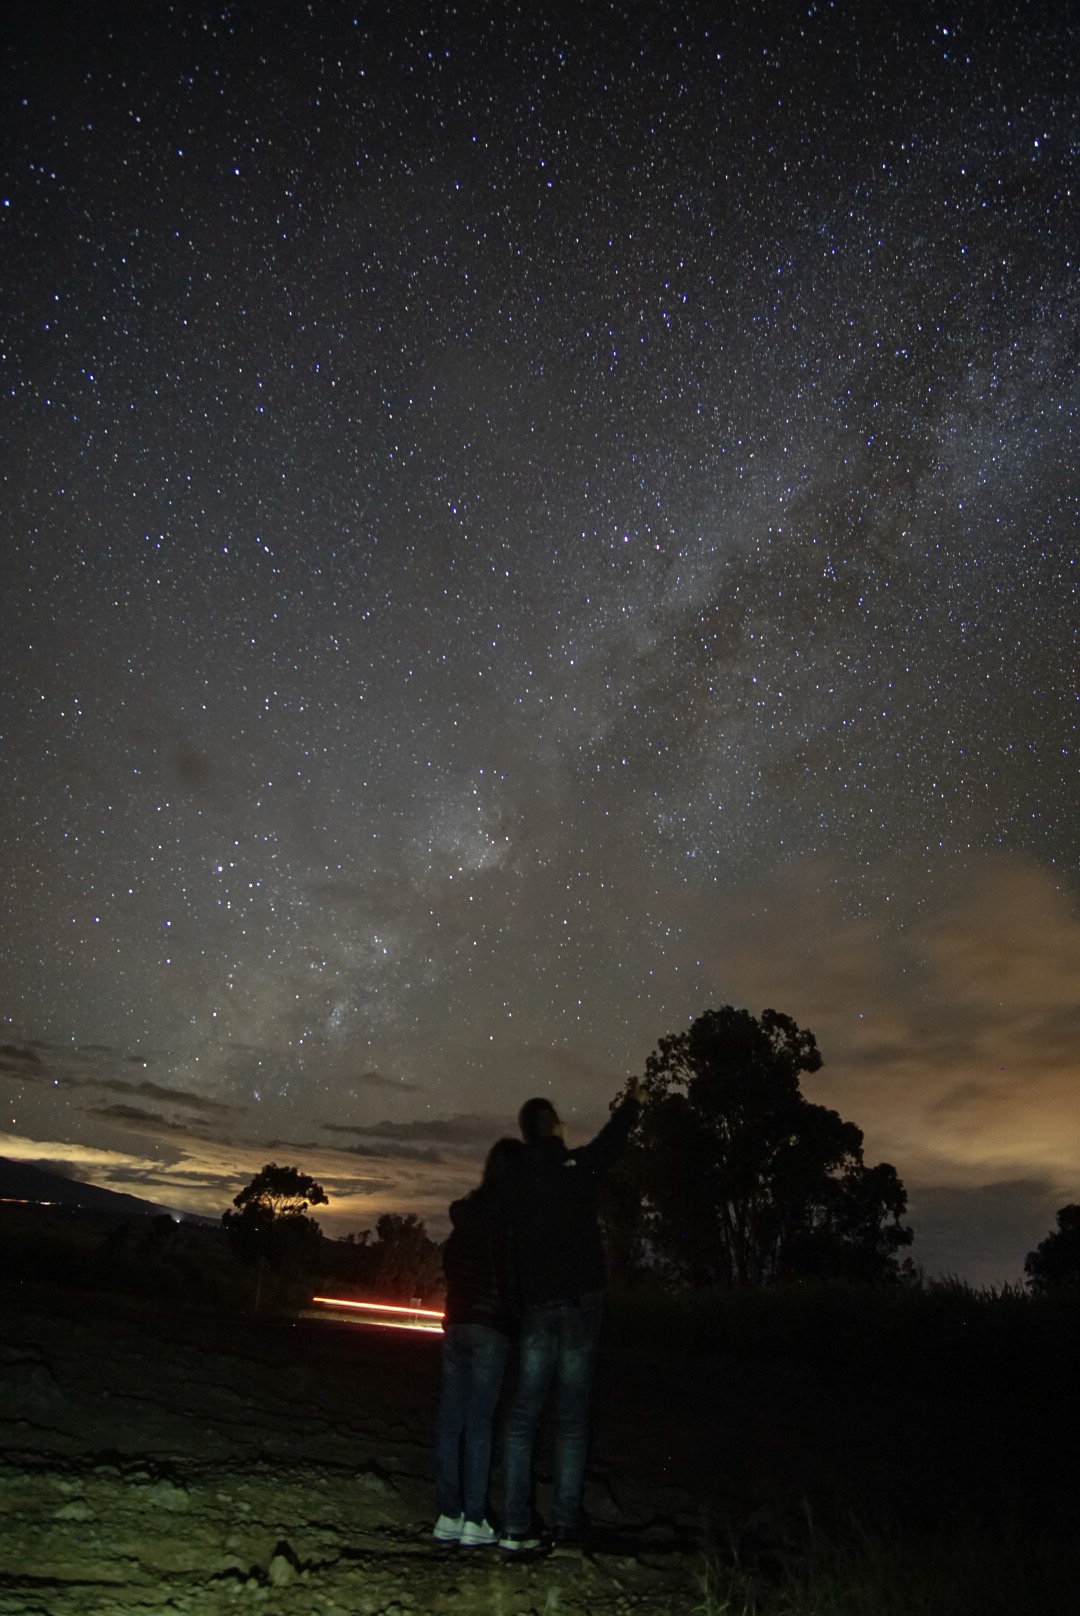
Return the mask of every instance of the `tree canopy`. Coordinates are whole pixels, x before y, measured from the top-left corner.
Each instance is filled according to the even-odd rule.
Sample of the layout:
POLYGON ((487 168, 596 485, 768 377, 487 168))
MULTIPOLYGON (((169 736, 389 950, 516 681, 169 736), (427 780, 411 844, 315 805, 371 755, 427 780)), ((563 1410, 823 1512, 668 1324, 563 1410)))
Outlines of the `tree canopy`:
POLYGON ((311 1205, 328 1205, 328 1198, 322 1186, 298 1168, 268 1163, 233 1199, 234 1210, 223 1213, 223 1224, 238 1253, 246 1260, 265 1259, 274 1268, 301 1271, 317 1263, 322 1234, 316 1221, 306 1215, 311 1205))
POLYGON ((1056 1213, 1057 1229, 1050 1232, 1026 1258, 1024 1266, 1028 1285, 1033 1291, 1045 1293, 1068 1287, 1080 1287, 1080 1205, 1068 1204, 1056 1213))
POLYGON ((746 1010, 725 1006, 702 1013, 686 1031, 662 1038, 645 1065, 645 1104, 625 1158, 613 1178, 607 1204, 616 1264, 631 1272, 651 1269, 691 1286, 735 1286, 820 1274, 870 1280, 899 1274, 899 1250, 911 1243, 912 1231, 899 1222, 906 1210, 906 1192, 890 1164, 864 1165, 862 1131, 830 1109, 808 1102, 800 1091, 800 1074, 819 1071, 822 1061, 814 1036, 786 1016, 767 1008, 758 1019, 746 1010))
POLYGON ((415 1214, 384 1213, 376 1221, 376 1242, 372 1249, 374 1264, 374 1282, 381 1295, 398 1296, 429 1295, 440 1288, 442 1280, 440 1246, 428 1237, 424 1221, 415 1214))
POLYGON ((252 1208, 260 1213, 278 1217, 299 1216, 307 1213, 311 1205, 328 1205, 328 1198, 321 1185, 295 1167, 269 1163, 234 1198, 233 1204, 242 1214, 252 1208))

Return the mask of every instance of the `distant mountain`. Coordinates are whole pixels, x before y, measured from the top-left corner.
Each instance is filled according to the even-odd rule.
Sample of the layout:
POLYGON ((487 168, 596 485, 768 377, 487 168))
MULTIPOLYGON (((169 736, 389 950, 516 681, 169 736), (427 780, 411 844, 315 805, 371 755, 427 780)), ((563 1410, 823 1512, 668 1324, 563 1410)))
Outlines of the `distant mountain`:
POLYGON ((117 1192, 82 1182, 30 1164, 0 1157, 0 1199, 50 1203, 125 1216, 155 1216, 164 1213, 189 1221, 215 1224, 217 1220, 175 1210, 123 1192, 117 1192))

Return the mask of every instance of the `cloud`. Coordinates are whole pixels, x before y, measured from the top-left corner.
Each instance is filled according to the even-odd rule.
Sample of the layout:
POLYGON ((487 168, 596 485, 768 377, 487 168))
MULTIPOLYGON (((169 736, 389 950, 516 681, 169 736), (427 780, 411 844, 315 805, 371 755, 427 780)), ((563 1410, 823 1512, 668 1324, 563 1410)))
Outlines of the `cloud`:
POLYGON ((349 1154, 366 1155, 379 1159, 401 1158, 439 1162, 443 1161, 443 1155, 431 1146, 423 1146, 404 1141, 386 1141, 381 1137, 371 1138, 372 1128, 359 1125, 322 1123, 321 1127, 328 1133, 352 1136, 358 1136, 359 1143, 340 1146, 349 1154))
POLYGON ((174 1135, 192 1138, 190 1127, 186 1124, 172 1121, 152 1112, 122 1102, 107 1106, 88 1108, 87 1114, 137 1133, 174 1135))
MULTIPOLYGON (((183 1090, 173 1090, 151 1081, 134 1084, 118 1079, 96 1079, 96 1085, 116 1092, 136 1095, 176 1105, 214 1117, 223 1118, 242 1114, 243 1109, 183 1090)), ((89 1080, 85 1080, 78 1086, 89 1086, 89 1080)))
POLYGON ((959 873, 949 894, 906 924, 885 912, 851 916, 838 895, 835 870, 811 859, 791 866, 772 885, 744 891, 729 909, 726 937, 711 948, 710 966, 726 997, 758 1010, 771 1004, 814 1031, 825 1063, 821 1072, 802 1081, 808 1097, 834 1106, 865 1130, 868 1159, 891 1159, 907 1183, 1043 1180, 1065 1188, 1080 1172, 1080 915, 1049 873, 1014 859, 992 858, 972 863, 959 873))
POLYGON ((357 1127, 355 1131, 371 1138, 409 1141, 421 1139, 434 1141, 446 1145, 466 1145, 491 1144, 503 1130, 498 1118, 473 1114, 465 1114, 437 1119, 417 1119, 402 1122, 384 1121, 361 1128, 357 1127))
POLYGON ((435 1164, 443 1164, 446 1160, 444 1154, 432 1146, 413 1146, 406 1143, 375 1145, 368 1143, 343 1148, 349 1153, 381 1160, 415 1160, 435 1164))
POLYGON ((926 930, 926 948, 941 985, 955 1003, 972 1005, 982 1016, 994 1008, 998 1024, 1019 1017, 1026 1026, 1036 1021, 1043 1032, 1047 1018, 1074 1030, 1080 1021, 1080 919, 1072 911, 1063 891, 1045 872, 1017 861, 996 861, 985 878, 974 884, 951 910, 934 917, 926 930))
POLYGON ((217 1218, 229 1206, 237 1192, 254 1177, 274 1154, 292 1158, 326 1188, 332 1206, 319 1210, 319 1221, 329 1234, 369 1224, 384 1211, 416 1211, 427 1219, 444 1220, 447 1203, 475 1183, 475 1167, 467 1163, 434 1186, 429 1164, 418 1159, 397 1162, 395 1171, 358 1174, 347 1152, 280 1141, 271 1143, 229 1142, 183 1134, 160 1124, 156 1127, 129 1116, 119 1122, 135 1130, 158 1133, 161 1156, 0 1133, 0 1154, 14 1161, 26 1161, 102 1187, 129 1190, 135 1184, 148 1200, 217 1218))
POLYGON ((421 1085, 401 1079, 388 1078, 376 1070, 367 1070, 358 1074, 347 1077, 345 1081, 348 1088, 367 1088, 390 1089, 400 1092, 420 1092, 421 1085))
POLYGON ((0 1073, 18 1076, 35 1077, 44 1074, 40 1059, 32 1047, 5 1043, 0 1046, 0 1073))
POLYGON ((100 1090, 137 1097, 198 1112, 208 1118, 223 1119, 243 1114, 243 1109, 189 1090, 169 1087, 149 1079, 135 1082, 129 1078, 114 1075, 111 1069, 117 1062, 144 1068, 150 1063, 150 1057, 123 1052, 111 1046, 91 1043, 74 1048, 50 1046, 39 1042, 35 1045, 0 1044, 0 1075, 35 1084, 65 1090, 100 1090))
POLYGON ((28 1165, 80 1183, 88 1181, 86 1169, 77 1163, 48 1156, 28 1155, 15 1158, 28 1165))
MULTIPOLYGON (((0 1154, 12 1160, 30 1162, 73 1177, 90 1179, 94 1182, 103 1182, 96 1174, 96 1170, 105 1170, 122 1163, 133 1164, 136 1159, 127 1154, 99 1147, 64 1141, 29 1139, 23 1136, 0 1133, 0 1154)), ((161 1164, 150 1158, 139 1160, 139 1165, 149 1170, 159 1169, 161 1164)))

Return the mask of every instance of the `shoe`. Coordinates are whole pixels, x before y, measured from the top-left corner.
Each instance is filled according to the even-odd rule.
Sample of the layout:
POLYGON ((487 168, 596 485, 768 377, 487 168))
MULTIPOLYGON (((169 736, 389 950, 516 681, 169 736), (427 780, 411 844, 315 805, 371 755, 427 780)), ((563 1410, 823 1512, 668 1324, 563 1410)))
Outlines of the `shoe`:
POLYGON ((579 1528, 564 1531, 556 1530, 554 1534, 551 1552, 553 1557, 573 1558, 578 1559, 584 1557, 586 1547, 584 1534, 579 1528))
POLYGON ((499 1541, 498 1535, 485 1518, 482 1522, 465 1521, 460 1532, 459 1542, 462 1547, 493 1545, 499 1541))
POLYGON ((541 1545, 541 1536, 536 1532, 522 1534, 506 1533, 498 1539, 500 1548, 510 1554, 519 1554, 537 1550, 541 1545))
POLYGON ((465 1523, 463 1513, 455 1518, 441 1513, 433 1528, 433 1536, 437 1541, 447 1543, 456 1543, 460 1540, 465 1523))

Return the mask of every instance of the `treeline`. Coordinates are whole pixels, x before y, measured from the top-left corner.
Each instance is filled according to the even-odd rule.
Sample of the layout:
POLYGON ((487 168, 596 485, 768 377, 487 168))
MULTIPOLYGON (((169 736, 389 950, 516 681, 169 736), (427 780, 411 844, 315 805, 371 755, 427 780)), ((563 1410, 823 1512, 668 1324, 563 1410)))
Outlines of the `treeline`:
MULTIPOLYGON (((803 1095, 800 1081, 823 1065, 814 1035, 783 1014, 725 1007, 704 1012, 683 1031, 663 1038, 646 1062, 641 1113, 622 1159, 606 1183, 602 1211, 613 1278, 626 1289, 707 1295, 825 1283, 889 1288, 918 1287, 904 1184, 891 1163, 865 1163, 861 1129, 803 1095)), ((112 1223, 98 1245, 75 1261, 70 1243, 57 1238, 42 1269, 70 1269, 70 1282, 185 1297, 196 1303, 264 1308, 301 1306, 318 1292, 437 1303, 442 1291, 441 1249, 415 1214, 384 1213, 371 1230, 330 1240, 310 1212, 329 1203, 323 1187, 298 1167, 268 1163, 235 1197, 218 1228, 176 1223, 168 1216, 112 1223)), ((1027 1257, 1027 1284, 1033 1293, 1080 1287, 1080 1208, 1069 1205, 1058 1214, 1058 1227, 1027 1257)))
POLYGON ((443 1289, 441 1246, 428 1236, 424 1222, 415 1214, 384 1213, 377 1219, 373 1237, 370 1229, 337 1239, 326 1238, 309 1208, 329 1203, 323 1187, 297 1167, 268 1163, 234 1199, 233 1208, 224 1212, 221 1226, 235 1260, 247 1270, 258 1270, 259 1298, 268 1274, 275 1290, 307 1287, 307 1296, 334 1288, 386 1300, 439 1299, 443 1289))
POLYGON ((286 1216, 268 1229, 264 1240, 251 1240, 252 1230, 174 1220, 170 1215, 124 1217, 72 1208, 22 1206, 0 1208, 0 1270, 6 1283, 38 1285, 164 1301, 174 1305, 246 1311, 293 1311, 308 1305, 313 1294, 337 1292, 406 1302, 417 1296, 438 1306, 442 1293, 441 1249, 416 1215, 383 1214, 372 1230, 338 1239, 325 1236, 311 1218, 305 1228, 286 1216))

